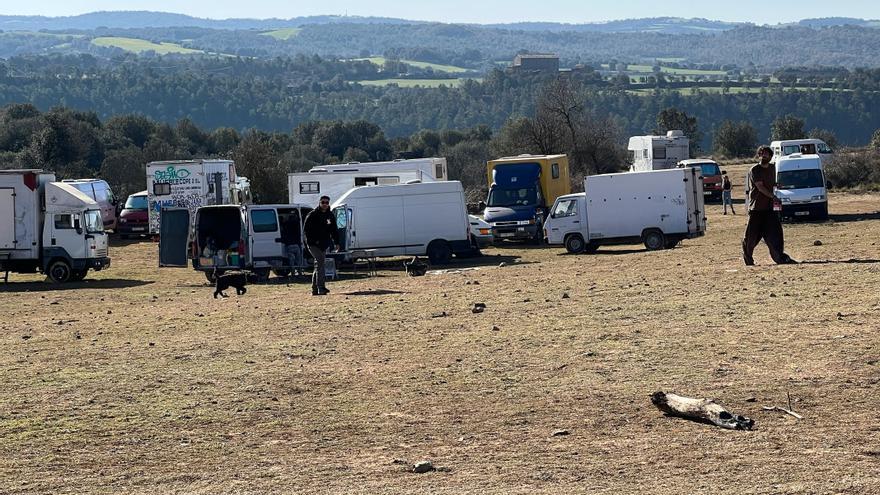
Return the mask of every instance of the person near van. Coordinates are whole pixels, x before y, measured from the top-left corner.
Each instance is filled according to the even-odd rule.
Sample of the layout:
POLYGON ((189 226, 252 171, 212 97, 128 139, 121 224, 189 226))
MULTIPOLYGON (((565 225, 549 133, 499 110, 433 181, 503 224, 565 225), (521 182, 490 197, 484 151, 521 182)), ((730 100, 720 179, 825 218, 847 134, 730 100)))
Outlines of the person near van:
POLYGON ((302 275, 302 247, 299 214, 295 211, 289 215, 281 226, 281 241, 284 247, 284 253, 288 260, 291 274, 302 275))
POLYGON ((743 258, 746 265, 754 265, 753 250, 762 238, 767 245, 772 259, 778 264, 792 264, 796 262, 784 252, 784 238, 781 222, 773 207, 776 200, 774 192, 776 184, 776 176, 775 166, 770 163, 772 152, 770 146, 760 146, 757 152, 760 162, 751 168, 748 175, 748 180, 750 185, 748 197, 748 221, 742 245, 743 251, 743 258))
POLYGON ((326 295, 330 291, 326 288, 325 273, 325 251, 334 244, 338 251, 340 244, 335 218, 330 209, 330 197, 322 196, 319 201, 319 205, 306 216, 304 227, 307 247, 314 259, 314 268, 312 282, 312 295, 326 295))
POLYGON ((723 214, 727 216, 727 207, 729 204, 732 214, 736 215, 733 205, 732 200, 732 185, 728 175, 726 171, 722 171, 722 201, 724 210, 723 214))

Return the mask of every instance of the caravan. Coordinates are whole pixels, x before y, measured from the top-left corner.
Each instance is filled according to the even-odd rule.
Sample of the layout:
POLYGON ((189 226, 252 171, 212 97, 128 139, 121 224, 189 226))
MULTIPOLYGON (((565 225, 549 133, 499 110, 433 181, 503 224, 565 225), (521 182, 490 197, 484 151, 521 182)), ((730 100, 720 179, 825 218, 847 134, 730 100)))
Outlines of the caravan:
POLYGON ((773 152, 772 163, 777 163, 780 158, 794 154, 809 155, 817 155, 823 164, 833 156, 833 151, 823 140, 811 138, 805 139, 773 141, 770 146, 773 152))
POLYGON ((290 204, 300 204, 315 205, 321 196, 327 196, 335 200, 354 187, 384 185, 404 184, 410 182, 431 182, 448 180, 447 164, 445 158, 419 158, 421 159, 398 160, 382 162, 337 164, 315 167, 305 173, 292 173, 288 175, 289 200, 290 204))
POLYGON ((637 172, 642 171, 661 170, 675 168, 678 163, 689 158, 689 138, 680 130, 669 130, 665 136, 657 136, 651 135, 630 137, 627 149, 632 152, 630 156, 631 164, 630 171, 637 172))

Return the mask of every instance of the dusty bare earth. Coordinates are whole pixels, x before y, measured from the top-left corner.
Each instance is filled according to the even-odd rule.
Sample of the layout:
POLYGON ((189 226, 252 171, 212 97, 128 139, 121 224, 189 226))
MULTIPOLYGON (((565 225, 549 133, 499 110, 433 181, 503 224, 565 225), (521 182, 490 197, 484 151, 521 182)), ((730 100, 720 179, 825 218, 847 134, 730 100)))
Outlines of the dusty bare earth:
POLYGON ((745 216, 720 216, 720 206, 709 207, 709 235, 664 252, 645 252, 641 246, 602 249, 596 255, 564 256, 562 248, 487 250, 489 258, 452 267, 477 269, 412 278, 387 265, 376 278, 347 277, 331 284, 332 296, 312 298, 305 283, 255 286, 244 296, 215 301, 201 274, 185 269, 156 269, 157 245, 143 241, 114 246, 112 269, 59 289, 35 276, 13 275, 0 294, 0 493, 711 493, 880 493, 880 222, 880 195, 832 195, 832 222, 786 226, 787 251, 804 265, 772 266, 763 243, 756 252, 759 266, 743 267, 738 252, 745 216), (664 416, 650 404, 649 395, 658 390, 715 398, 732 411, 756 419, 755 431, 731 431, 664 416), (420 475, 406 472, 407 464, 427 459, 442 470, 420 475), (788 406, 788 393, 802 421, 761 406, 788 406), (470 312, 475 302, 486 303, 485 313, 470 312))

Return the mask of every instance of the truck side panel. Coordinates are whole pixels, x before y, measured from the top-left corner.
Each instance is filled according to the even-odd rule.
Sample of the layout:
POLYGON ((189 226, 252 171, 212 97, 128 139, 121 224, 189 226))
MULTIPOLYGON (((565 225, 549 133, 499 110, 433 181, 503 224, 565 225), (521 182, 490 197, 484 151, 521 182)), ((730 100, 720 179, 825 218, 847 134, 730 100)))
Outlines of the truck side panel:
POLYGON ((28 179, 22 173, 11 173, 9 174, 0 174, 0 231, 0 250, 9 254, 9 259, 38 259, 40 255, 41 223, 41 197, 43 193, 42 185, 44 181, 54 180, 54 176, 50 174, 31 174, 28 179))
POLYGON ((15 214, 16 210, 15 205, 15 189, 10 187, 8 188, 0 187, 0 250, 14 249, 16 245, 16 219, 15 214))
POLYGON ((427 246, 432 240, 441 239, 451 242, 456 241, 467 241, 469 228, 463 195, 461 192, 445 192, 403 196, 404 227, 404 241, 406 245, 406 254, 425 255, 427 246))

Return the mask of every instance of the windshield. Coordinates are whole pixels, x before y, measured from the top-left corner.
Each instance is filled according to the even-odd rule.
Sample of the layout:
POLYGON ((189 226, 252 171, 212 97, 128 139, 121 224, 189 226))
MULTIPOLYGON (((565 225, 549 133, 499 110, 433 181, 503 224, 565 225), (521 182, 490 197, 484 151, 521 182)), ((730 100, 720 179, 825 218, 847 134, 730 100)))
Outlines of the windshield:
POLYGON ((777 188, 781 190, 812 188, 817 188, 824 187, 822 172, 818 169, 807 169, 805 170, 796 170, 779 172, 777 178, 777 188))
POLYGON ((818 153, 827 154, 832 153, 832 149, 825 143, 821 143, 817 144, 818 153))
POLYGON ((713 163, 705 163, 699 165, 701 169, 701 174, 704 176, 712 176, 721 175, 720 169, 718 165, 713 163))
POLYGON ((91 233, 99 233, 103 232, 103 223, 101 215, 99 211, 93 210, 88 210, 84 216, 86 232, 91 233))
POLYGON ((139 195, 141 196, 129 196, 126 202, 124 207, 125 209, 142 210, 147 210, 148 208, 147 196, 139 195))
POLYGON ((491 189, 488 197, 487 206, 492 207, 506 207, 534 205, 538 203, 538 193, 536 187, 532 186, 531 187, 512 189, 505 189, 495 188, 491 189))

